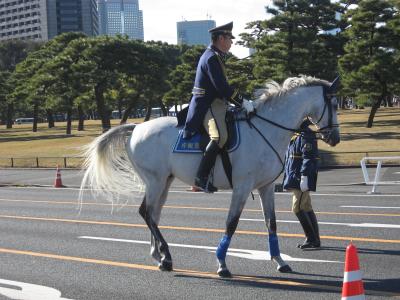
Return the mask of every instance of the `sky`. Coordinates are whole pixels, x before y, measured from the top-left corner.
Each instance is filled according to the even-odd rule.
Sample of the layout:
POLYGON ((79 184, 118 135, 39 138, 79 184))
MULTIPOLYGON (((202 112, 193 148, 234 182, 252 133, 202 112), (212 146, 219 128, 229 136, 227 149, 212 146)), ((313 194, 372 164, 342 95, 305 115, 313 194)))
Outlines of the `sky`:
MULTIPOLYGON (((190 21, 211 19, 216 21, 217 26, 233 21, 234 25, 233 32, 236 38, 234 41, 239 40, 239 33, 245 32, 245 26, 247 22, 266 19, 267 15, 265 11, 265 7, 271 1, 267 0, 139 0, 139 9, 143 11, 144 35, 145 41, 154 40, 160 40, 172 44, 177 44, 177 28, 176 23, 183 20, 190 21)), ((249 55, 249 50, 234 43, 230 51, 241 59, 249 55)))

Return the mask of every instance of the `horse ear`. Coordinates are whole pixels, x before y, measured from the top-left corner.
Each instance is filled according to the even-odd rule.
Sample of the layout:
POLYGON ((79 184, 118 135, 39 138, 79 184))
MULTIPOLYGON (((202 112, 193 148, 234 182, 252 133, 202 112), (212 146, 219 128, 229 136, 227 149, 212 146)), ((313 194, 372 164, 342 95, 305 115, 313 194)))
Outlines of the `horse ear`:
POLYGON ((335 94, 339 86, 340 82, 340 76, 337 76, 331 84, 329 88, 328 89, 328 90, 330 94, 335 94))

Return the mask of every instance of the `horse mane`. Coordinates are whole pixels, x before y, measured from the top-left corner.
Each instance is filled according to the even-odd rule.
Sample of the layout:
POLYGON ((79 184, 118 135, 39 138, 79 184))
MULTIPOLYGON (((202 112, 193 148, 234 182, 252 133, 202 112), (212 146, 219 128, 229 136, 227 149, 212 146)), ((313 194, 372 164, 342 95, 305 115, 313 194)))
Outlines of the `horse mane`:
POLYGON ((284 81, 282 85, 272 80, 266 81, 265 86, 266 87, 255 90, 254 94, 256 101, 255 101, 257 105, 268 101, 273 98, 280 97, 291 91, 296 88, 300 87, 311 86, 330 86, 330 83, 328 81, 309 76, 302 75, 298 77, 292 77, 288 78, 284 81))

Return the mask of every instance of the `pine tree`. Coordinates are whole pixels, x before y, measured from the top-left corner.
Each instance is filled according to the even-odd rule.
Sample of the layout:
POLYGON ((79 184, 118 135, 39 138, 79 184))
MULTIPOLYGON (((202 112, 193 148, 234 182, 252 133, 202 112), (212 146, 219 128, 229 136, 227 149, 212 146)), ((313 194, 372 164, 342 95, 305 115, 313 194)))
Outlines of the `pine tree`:
POLYGON ((269 78, 274 80, 281 81, 290 76, 296 76, 300 74, 305 74, 332 80, 336 72, 337 56, 341 50, 341 36, 329 32, 339 27, 339 21, 336 17, 336 12, 340 11, 340 6, 327 0, 312 1, 308 0, 274 0, 272 6, 267 7, 267 13, 273 15, 270 19, 249 24, 254 30, 253 35, 242 35, 248 46, 256 49, 254 74, 257 78, 265 80, 269 78))
POLYGON ((341 72, 343 75, 343 90, 348 96, 352 96, 359 105, 372 105, 371 111, 367 123, 368 128, 372 127, 375 114, 383 101, 393 95, 394 90, 400 74, 399 67, 399 42, 400 38, 398 26, 399 22, 399 9, 394 6, 395 1, 379 0, 365 0, 359 1, 357 7, 348 11, 346 16, 349 20, 350 27, 346 29, 345 34, 349 40, 345 46, 345 55, 339 60, 341 72))

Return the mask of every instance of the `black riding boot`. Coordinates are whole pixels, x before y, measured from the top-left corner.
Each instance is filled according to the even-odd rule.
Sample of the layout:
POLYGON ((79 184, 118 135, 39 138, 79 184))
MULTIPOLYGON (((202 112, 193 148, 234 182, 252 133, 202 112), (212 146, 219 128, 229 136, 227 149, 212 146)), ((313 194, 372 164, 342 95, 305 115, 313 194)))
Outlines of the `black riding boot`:
POLYGON ((207 146, 202 159, 199 166, 195 180, 195 186, 201 189, 205 192, 210 193, 216 192, 218 189, 209 182, 209 174, 216 161, 216 158, 220 150, 217 141, 211 140, 207 146))
POLYGON ((319 248, 320 246, 320 241, 319 228, 317 219, 315 214, 313 210, 307 212, 308 215, 315 233, 316 244, 319 248))
POLYGON ((302 245, 298 244, 298 248, 302 249, 313 248, 317 248, 320 246, 318 240, 317 242, 316 237, 312 223, 308 214, 302 210, 295 214, 299 220, 302 227, 304 231, 306 238, 306 239, 302 245))

